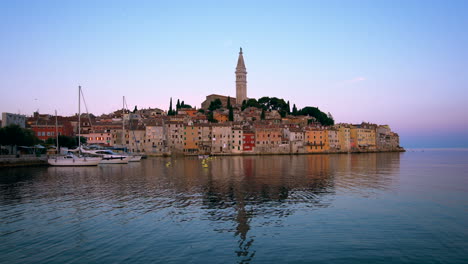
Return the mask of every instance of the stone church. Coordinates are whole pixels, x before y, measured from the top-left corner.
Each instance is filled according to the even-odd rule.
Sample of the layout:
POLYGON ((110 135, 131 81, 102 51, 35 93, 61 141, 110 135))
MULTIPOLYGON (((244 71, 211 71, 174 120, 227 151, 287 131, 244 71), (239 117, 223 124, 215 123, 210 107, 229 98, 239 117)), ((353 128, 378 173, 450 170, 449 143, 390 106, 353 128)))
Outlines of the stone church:
MULTIPOLYGON (((240 50, 235 73, 236 77, 236 98, 231 97, 231 104, 237 103, 238 104, 242 104, 243 101, 248 99, 247 94, 247 73, 243 56, 242 47, 240 50)), ((226 107, 228 99, 228 96, 219 95, 215 94, 207 95, 204 102, 202 102, 201 107, 207 110, 211 102, 217 99, 220 99, 224 107, 226 107)))

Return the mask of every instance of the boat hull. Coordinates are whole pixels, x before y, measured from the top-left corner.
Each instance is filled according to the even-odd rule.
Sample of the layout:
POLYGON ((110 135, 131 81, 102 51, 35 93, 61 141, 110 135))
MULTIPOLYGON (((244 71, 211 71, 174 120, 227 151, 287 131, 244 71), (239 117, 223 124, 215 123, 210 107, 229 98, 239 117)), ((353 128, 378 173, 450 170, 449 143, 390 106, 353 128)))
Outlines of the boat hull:
POLYGON ((128 161, 131 162, 140 162, 142 158, 142 156, 131 156, 130 160, 128 161))
POLYGON ((101 158, 84 158, 76 157, 74 158, 54 158, 48 159, 48 164, 52 166, 96 166, 101 162, 101 158))
POLYGON ((100 164, 128 164, 130 157, 105 157, 101 160, 100 164))

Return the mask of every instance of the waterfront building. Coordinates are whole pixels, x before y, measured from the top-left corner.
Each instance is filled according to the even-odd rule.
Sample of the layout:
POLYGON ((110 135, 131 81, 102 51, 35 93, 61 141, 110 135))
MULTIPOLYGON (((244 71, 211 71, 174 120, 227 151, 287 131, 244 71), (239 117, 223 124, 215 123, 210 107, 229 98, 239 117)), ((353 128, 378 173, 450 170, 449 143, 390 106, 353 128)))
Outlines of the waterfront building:
POLYGON ((232 140, 231 148, 231 152, 234 153, 242 153, 243 149, 243 129, 239 127, 231 127, 232 129, 231 142, 232 140))
POLYGON ((330 128, 326 130, 326 131, 328 139, 327 141, 329 146, 329 149, 332 150, 337 150, 340 148, 338 136, 338 130, 337 130, 333 128, 330 128))
POLYGON ((186 124, 184 127, 184 136, 183 134, 184 140, 184 145, 183 150, 185 154, 194 154, 199 152, 199 143, 201 140, 201 131, 200 126, 199 126, 192 124, 186 124))
POLYGON ((338 145, 337 149, 341 151, 346 151, 346 152, 350 150, 351 146, 350 130, 350 126, 347 124, 337 124, 336 126, 335 124, 335 129, 337 129, 338 135, 338 145))
POLYGON ((210 154, 212 149, 212 129, 211 124, 196 124, 196 126, 198 126, 200 133, 201 139, 199 139, 199 143, 198 145, 199 149, 199 153, 204 154, 210 154))
POLYGON ((96 130, 88 134, 86 134, 80 135, 87 139, 87 144, 97 145, 106 146, 110 146, 112 141, 112 134, 111 130, 96 130))
POLYGON ((146 144, 146 128, 143 126, 138 126, 133 129, 126 129, 125 132, 125 137, 127 142, 126 146, 128 151, 137 153, 142 152, 146 152, 145 146, 146 144))
POLYGON ((231 136, 232 132, 231 129, 231 125, 227 123, 223 124, 218 124, 214 123, 216 124, 212 124, 212 153, 230 153, 231 151, 231 136))
POLYGON ((26 117, 25 115, 3 112, 2 114, 2 118, 1 127, 5 127, 11 125, 17 125, 21 127, 21 128, 25 128, 26 121, 26 117))
POLYGON ((376 135, 375 128, 376 130, 376 125, 365 123, 363 123, 350 126, 350 134, 351 148, 356 149, 368 150, 372 150, 376 149, 376 135))
POLYGON ((256 125, 254 129, 255 130, 256 146, 256 153, 272 153, 279 152, 280 145, 283 143, 282 134, 282 127, 275 125, 256 125))
POLYGON ((183 136, 184 130, 184 123, 181 121, 168 121, 166 122, 165 123, 165 130, 167 134, 167 145, 170 151, 174 153, 183 152, 184 146, 183 136))
POLYGON ((155 121, 153 121, 146 124, 146 136, 145 149, 147 153, 156 154, 162 155, 168 152, 166 144, 166 139, 165 134, 164 127, 161 122, 155 121))
POLYGON ((305 152, 304 146, 304 142, 305 134, 304 130, 298 127, 294 126, 292 127, 288 127, 283 129, 283 137, 289 142, 290 148, 289 152, 292 153, 301 153, 305 152))
POLYGON ((256 141, 255 136, 255 132, 251 130, 244 129, 242 133, 242 148, 243 152, 254 152, 256 144, 255 143, 256 141))
POLYGON ((305 133, 305 141, 306 151, 310 153, 313 152, 321 152, 326 151, 329 149, 328 140, 328 136, 326 130, 319 128, 307 127, 305 133))

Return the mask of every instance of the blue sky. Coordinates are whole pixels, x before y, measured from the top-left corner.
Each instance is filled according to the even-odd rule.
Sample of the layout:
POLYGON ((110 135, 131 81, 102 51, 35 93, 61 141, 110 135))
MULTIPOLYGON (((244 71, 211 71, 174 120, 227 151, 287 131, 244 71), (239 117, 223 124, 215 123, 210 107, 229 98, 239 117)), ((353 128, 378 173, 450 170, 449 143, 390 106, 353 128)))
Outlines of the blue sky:
POLYGON ((467 87, 468 75, 468 1, 254 1, 235 1, 223 3, 211 1, 4 1, 0 3, 0 37, 0 85, 1 89, 0 112, 31 114, 37 109, 42 113, 52 113, 56 108, 60 114, 69 115, 77 111, 77 86, 82 84, 90 112, 99 114, 110 112, 121 107, 121 98, 125 95, 130 106, 167 108, 170 96, 198 107, 206 95, 214 93, 235 96, 234 73, 239 47, 243 47, 247 71, 249 97, 274 96, 286 99, 300 107, 311 105, 332 113, 337 122, 357 122, 366 121, 389 125, 400 134, 402 145, 409 147, 468 147, 467 87))

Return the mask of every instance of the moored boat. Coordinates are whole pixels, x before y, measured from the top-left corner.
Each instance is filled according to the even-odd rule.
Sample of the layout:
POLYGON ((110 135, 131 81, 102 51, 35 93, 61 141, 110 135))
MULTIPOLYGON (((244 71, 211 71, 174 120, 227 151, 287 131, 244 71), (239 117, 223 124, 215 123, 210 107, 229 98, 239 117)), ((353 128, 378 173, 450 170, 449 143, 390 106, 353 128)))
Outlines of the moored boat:
POLYGON ((96 166, 100 163, 102 159, 98 157, 78 157, 72 154, 68 154, 64 156, 56 156, 48 159, 48 164, 54 166, 96 166))
MULTIPOLYGON (((81 136, 80 132, 81 128, 80 123, 81 125, 81 110, 80 105, 82 92, 81 90, 81 86, 79 86, 78 115, 78 148, 79 156, 75 156, 75 155, 69 152, 67 155, 63 156, 58 155, 56 156, 48 159, 48 164, 52 166, 97 166, 101 162, 102 158, 98 157, 81 157, 81 136)), ((57 154, 58 154, 59 148, 58 134, 57 125, 57 112, 56 114, 56 138, 57 154)))

